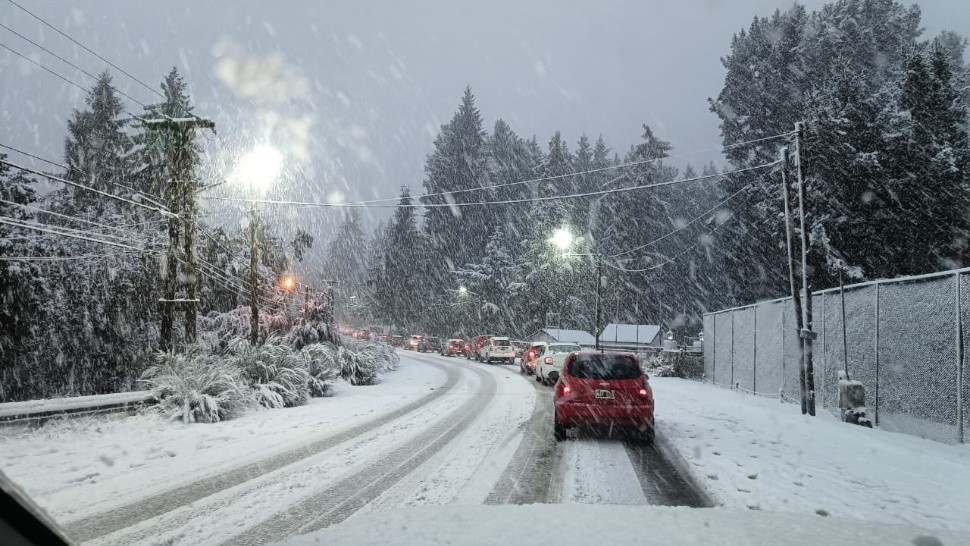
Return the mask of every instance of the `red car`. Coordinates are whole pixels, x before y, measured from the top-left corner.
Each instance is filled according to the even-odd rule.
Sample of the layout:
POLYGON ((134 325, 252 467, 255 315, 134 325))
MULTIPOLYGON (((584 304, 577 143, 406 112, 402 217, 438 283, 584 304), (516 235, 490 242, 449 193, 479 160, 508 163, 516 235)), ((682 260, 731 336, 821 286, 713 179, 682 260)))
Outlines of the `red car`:
POLYGON ((579 426, 619 427, 632 429, 641 434, 648 443, 654 440, 654 403, 652 390, 637 358, 633 354, 621 353, 577 352, 569 355, 565 361, 554 390, 555 418, 554 433, 556 440, 565 440, 568 428, 579 426))

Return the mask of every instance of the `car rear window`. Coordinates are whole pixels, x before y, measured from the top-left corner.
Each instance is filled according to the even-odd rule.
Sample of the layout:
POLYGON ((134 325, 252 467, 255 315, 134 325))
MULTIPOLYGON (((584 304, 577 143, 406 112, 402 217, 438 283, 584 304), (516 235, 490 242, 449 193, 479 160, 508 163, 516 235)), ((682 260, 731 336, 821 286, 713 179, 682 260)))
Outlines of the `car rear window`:
POLYGON ((511 345, 509 340, 495 340, 495 345, 501 347, 507 347, 511 346, 511 345))
POLYGON ((568 366, 568 374, 579 379, 594 379, 611 380, 634 379, 639 378, 642 372, 636 360, 630 357, 621 355, 608 355, 597 354, 593 355, 579 355, 568 366))
POLYGON ((560 353, 577 352, 582 349, 577 345, 561 344, 556 345, 549 345, 548 348, 551 353, 560 353))

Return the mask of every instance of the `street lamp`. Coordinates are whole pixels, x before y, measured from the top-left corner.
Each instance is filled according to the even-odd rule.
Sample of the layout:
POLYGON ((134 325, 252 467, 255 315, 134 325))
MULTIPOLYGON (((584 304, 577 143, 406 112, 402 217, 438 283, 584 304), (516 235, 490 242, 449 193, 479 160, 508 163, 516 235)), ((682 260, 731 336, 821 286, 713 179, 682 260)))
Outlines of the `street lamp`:
POLYGON ((555 245, 560 249, 564 251, 569 249, 572 245, 574 241, 574 237, 569 230, 563 227, 556 230, 550 240, 555 245))
POLYGON ((483 326, 482 313, 481 313, 483 302, 480 294, 473 292, 469 291, 466 286, 460 285, 457 291, 460 298, 464 298, 470 295, 475 296, 478 304, 477 309, 477 326, 480 331, 483 326))
MULTIPOLYGON (((600 350, 601 297, 602 275, 601 268, 602 256, 597 252, 593 252, 586 254, 571 254, 577 256, 587 255, 595 259, 595 323, 594 327, 595 343, 595 349, 600 350)), ((570 232, 567 228, 563 227, 555 231, 550 240, 555 245, 561 250, 566 251, 571 247, 575 240, 570 232)))
POLYGON ((255 147, 241 158, 235 170, 233 178, 244 183, 249 186, 252 201, 250 225, 250 260, 251 344, 258 345, 259 325, 259 314, 257 301, 258 291, 257 283, 258 253, 257 232, 258 222, 258 197, 264 194, 268 187, 279 175, 282 169, 283 155, 275 148, 264 145, 255 147))
POLYGON ((298 283, 293 275, 287 275, 281 278, 280 284, 281 288, 287 291, 291 291, 296 288, 298 283))

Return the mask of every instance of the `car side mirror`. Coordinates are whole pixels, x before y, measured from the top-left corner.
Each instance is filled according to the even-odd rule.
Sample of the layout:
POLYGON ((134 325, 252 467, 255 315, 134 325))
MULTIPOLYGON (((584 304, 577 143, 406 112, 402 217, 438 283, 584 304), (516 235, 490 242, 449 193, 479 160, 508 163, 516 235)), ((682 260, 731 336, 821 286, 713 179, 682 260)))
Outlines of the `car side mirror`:
POLYGON ((550 381, 554 382, 558 381, 560 375, 558 371, 549 371, 548 376, 550 381))

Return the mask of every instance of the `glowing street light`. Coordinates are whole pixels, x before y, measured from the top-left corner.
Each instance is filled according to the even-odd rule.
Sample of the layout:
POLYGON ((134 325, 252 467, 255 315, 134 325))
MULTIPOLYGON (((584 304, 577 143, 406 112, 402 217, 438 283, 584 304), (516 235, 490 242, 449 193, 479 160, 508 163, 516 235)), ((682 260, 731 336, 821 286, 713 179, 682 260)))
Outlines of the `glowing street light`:
POLYGON ((574 238, 568 229, 564 228, 560 228, 554 232, 554 233, 550 241, 562 250, 567 250, 572 245, 574 238))
POLYGON ((260 195, 264 194, 268 188, 282 172, 283 156, 276 148, 265 145, 260 145, 255 147, 241 158, 236 168, 235 178, 248 185, 253 192, 260 195))
POLYGON ((241 157, 234 173, 234 179, 249 186, 252 199, 250 227, 250 257, 251 343, 254 345, 258 344, 259 326, 259 312, 257 302, 258 277, 257 273, 258 263, 258 244, 257 237, 258 215, 258 204, 257 197, 264 194, 268 188, 279 176, 282 170, 283 162, 283 156, 277 149, 266 145, 259 145, 241 157))
POLYGON ((458 290, 460 295, 463 296, 465 296, 468 292, 468 288, 463 285, 461 285, 458 290))
POLYGON ((292 291, 296 287, 298 283, 296 279, 293 275, 286 275, 280 280, 280 285, 284 290, 288 291, 292 291))

